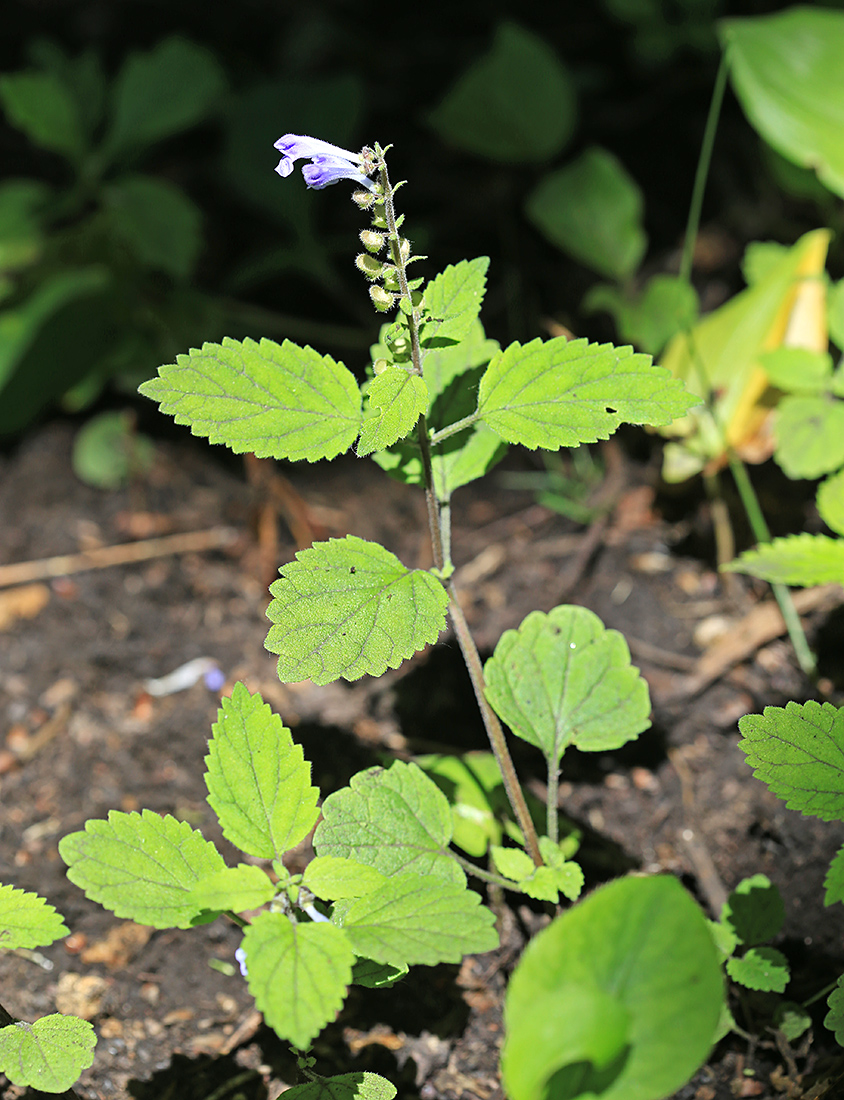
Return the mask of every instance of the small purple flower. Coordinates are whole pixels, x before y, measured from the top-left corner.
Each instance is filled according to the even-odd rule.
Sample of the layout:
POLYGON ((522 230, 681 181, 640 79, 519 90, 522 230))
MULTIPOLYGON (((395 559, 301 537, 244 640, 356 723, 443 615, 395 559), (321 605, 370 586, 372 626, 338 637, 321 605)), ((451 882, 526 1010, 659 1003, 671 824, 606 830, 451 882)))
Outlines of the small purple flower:
POLYGON ((342 179, 349 179, 366 187, 371 191, 375 191, 375 184, 361 169, 364 162, 361 154, 348 151, 324 141, 306 136, 287 134, 273 144, 283 155, 275 170, 282 177, 288 177, 293 171, 295 161, 301 158, 311 160, 302 169, 307 186, 316 189, 321 189, 342 179))

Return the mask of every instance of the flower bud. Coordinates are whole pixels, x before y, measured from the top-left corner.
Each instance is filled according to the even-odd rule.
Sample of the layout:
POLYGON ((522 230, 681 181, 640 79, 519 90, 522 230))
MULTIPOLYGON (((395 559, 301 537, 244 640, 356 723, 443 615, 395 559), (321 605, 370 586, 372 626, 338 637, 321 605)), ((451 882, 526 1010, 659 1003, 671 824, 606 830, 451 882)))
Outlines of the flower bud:
POLYGON ((376 200, 376 196, 372 192, 365 190, 357 190, 352 193, 352 200, 363 210, 368 209, 373 206, 376 200))
POLYGON ((381 312, 385 312, 393 307, 395 295, 388 293, 382 286, 373 285, 369 291, 371 299, 376 309, 381 312))
POLYGON ((385 270, 384 275, 384 285, 388 290, 397 291, 400 289, 400 284, 398 276, 398 273, 395 268, 390 267, 385 270))
POLYGON ((399 245, 399 251, 401 259, 406 262, 410 256, 411 248, 410 241, 405 238, 400 238, 399 245))
POLYGON ((362 253, 356 256, 355 265, 368 279, 373 280, 380 278, 384 270, 384 264, 376 258, 365 253, 362 253))
POLYGON ((390 365, 388 360, 384 358, 378 358, 373 363, 373 371, 376 376, 387 370, 390 365))
POLYGON ((384 244, 385 238, 385 234, 366 229, 360 232, 360 238, 361 242, 368 252, 375 254, 380 251, 384 244))

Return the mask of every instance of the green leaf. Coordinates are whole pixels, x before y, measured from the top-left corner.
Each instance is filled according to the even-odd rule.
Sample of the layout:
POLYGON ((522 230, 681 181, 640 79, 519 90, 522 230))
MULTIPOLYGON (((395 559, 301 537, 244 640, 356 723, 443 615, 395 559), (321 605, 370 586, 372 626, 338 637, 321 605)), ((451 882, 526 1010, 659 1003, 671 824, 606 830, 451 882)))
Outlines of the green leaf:
POLYGON ((581 892, 584 882, 583 872, 577 863, 564 861, 556 845, 549 841, 559 859, 538 868, 522 849, 492 846, 491 852, 496 867, 501 874, 517 883, 519 889, 532 898, 557 903, 560 891, 571 900, 575 900, 581 892))
POLYGON ((829 704, 810 700, 802 705, 790 700, 784 708, 766 707, 761 715, 747 715, 738 720, 742 736, 739 745, 758 779, 766 783, 772 792, 785 801, 787 807, 824 820, 844 820, 844 711, 829 704))
POLYGON ((837 978, 837 986, 830 994, 827 1000, 829 1011, 824 1020, 824 1026, 834 1033, 836 1040, 840 1046, 844 1047, 844 974, 837 978))
POLYGON ((785 918, 785 908, 779 891, 764 874, 756 874, 741 881, 725 902, 720 917, 721 922, 732 929, 739 942, 750 946, 760 944, 774 938, 780 931, 785 918))
POLYGON ((496 868, 500 874, 515 881, 519 881, 530 876, 536 868, 531 858, 521 849, 510 847, 502 847, 493 845, 490 850, 496 868))
POLYGON ((85 829, 65 836, 59 843, 59 853, 68 866, 68 878, 83 891, 88 898, 101 904, 118 916, 158 928, 187 928, 206 919, 198 920, 200 909, 190 901, 190 891, 198 880, 223 869, 223 858, 215 847, 185 822, 144 810, 141 814, 110 811, 107 820, 92 819, 86 822, 85 829))
MULTIPOLYGON (((423 306, 430 316, 424 320, 421 335, 424 347, 442 347, 445 341, 462 341, 473 332, 477 333, 476 325, 486 287, 486 275, 489 265, 489 257, 480 257, 470 261, 464 260, 455 265, 450 265, 426 285, 423 296, 423 306)), ((432 370, 428 366, 425 372, 426 380, 432 370)))
POLYGON ((190 904, 195 905, 198 911, 205 910, 216 913, 228 910, 238 913, 258 909, 272 899, 276 893, 276 888, 268 876, 260 867, 241 863, 235 868, 226 867, 199 880, 190 891, 188 899, 190 904))
POLYGON ((643 204, 641 191, 618 159, 605 149, 592 146, 567 166, 544 176, 528 197, 525 209, 528 218, 551 243, 592 269, 615 280, 625 280, 639 267, 647 247, 647 238, 642 226, 643 204))
POLYGON ((111 125, 104 144, 106 155, 112 158, 161 140, 194 125, 207 117, 224 93, 226 86, 225 76, 213 53, 204 47, 174 35, 159 43, 148 52, 132 54, 119 72, 113 89, 111 125))
POLYGON ((92 48, 70 58, 54 41, 39 39, 29 43, 28 51, 33 60, 44 70, 55 76, 69 92, 75 102, 81 126, 86 139, 90 141, 102 120, 106 91, 106 79, 99 56, 92 48))
POLYGON ((359 897, 371 892, 383 884, 385 877, 381 872, 356 860, 335 856, 317 856, 310 861, 303 874, 302 884, 316 896, 325 900, 359 897))
POLYGON ((844 196, 844 150, 840 139, 844 124, 844 73, 840 62, 844 51, 844 13, 804 6, 763 17, 723 20, 718 28, 727 52, 732 83, 741 104, 751 123, 770 145, 790 161, 815 170, 823 184, 840 196, 844 196))
POLYGON ((745 573, 771 582, 805 587, 829 583, 841 583, 844 579, 844 540, 832 538, 828 536, 805 533, 776 539, 745 552, 737 559, 721 567, 722 571, 745 573))
POLYGON ((244 852, 254 856, 277 859, 304 839, 317 820, 319 791, 311 785, 311 766, 304 760, 302 746, 293 743, 291 732, 258 693, 250 694, 244 684, 237 682, 230 697, 222 699, 205 763, 209 803, 217 814, 226 839, 244 852))
POLYGON ((750 241, 746 248, 741 263, 742 274, 748 286, 752 286, 765 280, 769 274, 772 274, 789 253, 789 247, 777 241, 750 241))
POLYGON ((342 1005, 351 977, 354 955, 345 932, 330 923, 293 923, 282 913, 262 911, 246 929, 243 945, 248 973, 248 987, 267 1023, 283 1039, 305 1050, 324 1026, 333 1020, 342 1005))
POLYGON ((0 76, 0 96, 9 122, 28 136, 33 143, 74 161, 80 159, 85 147, 85 140, 77 106, 70 92, 54 74, 45 72, 21 72, 0 76))
POLYGON ((827 316, 830 338, 840 350, 844 350, 844 278, 829 285, 827 299, 827 316))
POLYGON ((717 947, 721 955, 724 960, 732 955, 739 943, 739 940, 732 928, 728 925, 713 921, 709 921, 709 927, 717 947))
POLYGON ((48 945, 69 933, 60 914, 39 895, 16 888, 10 885, 0 885, 0 949, 35 948, 48 945))
POLYGON ((334 457, 351 447, 360 427, 360 392, 353 374, 342 364, 307 347, 302 348, 286 339, 281 346, 268 339, 237 341, 226 337, 221 344, 207 343, 159 369, 159 377, 144 383, 139 392, 160 403, 161 411, 173 415, 177 423, 190 425, 192 434, 208 438, 211 443, 223 443, 236 453, 252 452, 258 456, 313 461, 334 457))
POLYGON ((507 813, 509 808, 500 771, 492 753, 477 751, 458 756, 434 754, 415 758, 416 762, 433 780, 446 796, 451 807, 453 818, 453 843, 475 858, 485 855, 490 843, 499 844, 502 837, 502 827, 496 815, 507 813))
POLYGON ((408 570, 393 554, 377 544, 352 536, 316 544, 296 554, 296 560, 282 567, 280 579, 271 584, 272 600, 266 612, 273 625, 264 644, 268 650, 279 655, 278 674, 283 683, 309 679, 323 685, 341 677, 351 681, 365 674, 379 676, 388 668, 396 668, 416 651, 436 641, 445 624, 447 595, 441 583, 426 570, 408 570))
POLYGON ((104 188, 103 199, 113 233, 126 244, 141 264, 154 270, 163 271, 177 279, 187 279, 193 271, 202 242, 201 229, 202 217, 198 208, 178 187, 165 180, 143 175, 126 175, 104 188))
POLYGON ((428 390, 423 378, 398 365, 386 369, 369 383, 367 394, 367 403, 357 448, 358 457, 362 457, 390 446, 410 433, 421 415, 427 412, 429 400, 428 390))
POLYGON ((663 876, 647 878, 627 877, 600 888, 558 918, 529 943, 508 987, 505 1008, 506 1039, 502 1056, 503 1083, 510 1100, 540 1100, 544 1097, 600 1095, 601 1100, 659 1100, 682 1086, 709 1054, 724 998, 720 961, 703 913, 673 877, 663 876))
POLYGON ((509 164, 544 162, 560 152, 568 142, 573 132, 576 117, 575 84, 549 43, 512 22, 504 22, 497 27, 491 50, 472 65, 459 77, 429 118, 434 130, 449 144, 487 158, 509 164))
POLYGON ((33 1088, 47 1093, 63 1093, 75 1083, 81 1072, 93 1063, 96 1037, 92 1023, 73 1016, 53 1014, 40 1018, 33 1025, 22 1021, 0 1028, 0 1068, 14 1085, 33 1088))
POLYGON ((389 769, 370 768, 353 776, 349 786, 333 793, 326 798, 322 808, 323 817, 314 836, 314 847, 319 856, 338 856, 357 860, 389 876, 408 871, 463 885, 466 879, 458 863, 447 851, 452 834, 452 814, 446 798, 433 781, 415 764, 395 761, 389 769))
POLYGON ((677 276, 657 275, 648 281, 642 294, 637 299, 631 299, 628 294, 613 286, 603 284, 593 287, 584 298, 582 308, 591 311, 604 309, 612 314, 622 340, 636 346, 639 350, 655 355, 661 352, 667 342, 676 333, 693 326, 699 315, 699 301, 695 289, 685 280, 677 276))
POLYGON ((408 966, 394 967, 378 963, 366 958, 357 959, 353 968, 352 977, 353 984, 360 985, 367 988, 389 988, 408 973, 408 966))
POLYGON ((820 396, 788 396, 781 401, 778 407, 774 427, 776 446, 774 458, 790 479, 814 479, 836 470, 844 464, 844 403, 821 394, 820 396))
POLYGON ((844 902, 844 846, 841 847, 832 860, 824 881, 825 892, 824 905, 829 906, 839 901, 844 902))
POLYGON ((286 1090, 289 1095, 289 1100, 393 1100, 397 1093, 396 1088, 386 1079, 377 1074, 366 1071, 361 1071, 325 1078, 320 1078, 307 1084, 299 1085, 286 1090))
POLYGON ((605 629, 598 616, 583 607, 559 606, 547 614, 537 611, 531 612, 517 630, 505 631, 485 667, 486 695, 493 708, 518 736, 541 749, 551 766, 557 766, 568 744, 573 744, 583 751, 597 751, 621 747, 649 726, 650 703, 647 685, 630 663, 629 648, 620 632, 605 629))
POLYGON ((481 381, 478 398, 478 414, 503 440, 533 448, 555 449, 608 438, 622 422, 664 425, 699 403, 666 369, 654 366, 647 355, 634 354, 630 347, 590 344, 584 339, 568 341, 562 336, 544 342, 538 338, 524 346, 514 342, 492 360, 481 381))
POLYGON ((821 518, 828 527, 840 535, 844 535, 844 471, 840 471, 826 479, 819 487, 816 499, 816 504, 821 518))
MULTIPOLYGON (((455 380, 465 376, 475 368, 486 365, 500 349, 498 342, 487 338, 481 322, 476 319, 471 325, 467 333, 458 344, 426 350, 423 361, 423 376, 429 391, 432 404, 429 421, 435 429, 445 428, 454 418, 444 419, 438 415, 437 399, 446 391, 455 380)), ((466 415, 475 410, 472 406, 467 409, 466 415)))
POLYGON ((71 461, 74 473, 84 483, 102 489, 116 489, 126 484, 132 476, 148 471, 152 464, 155 453, 153 441, 135 431, 135 415, 130 411, 107 411, 94 416, 81 427, 74 440, 71 461))
POLYGON ((771 947, 752 947, 742 956, 731 956, 726 962, 726 971, 732 979, 747 988, 758 991, 782 993, 787 986, 790 976, 787 960, 781 952, 771 947))
POLYGON ((0 184, 0 274, 28 266, 39 257, 42 247, 42 231, 40 210, 50 196, 50 188, 39 180, 11 179, 0 184))
POLYGON ((828 388, 832 374, 832 359, 828 352, 815 351, 808 348, 782 346, 771 351, 763 352, 758 359, 768 377, 770 384, 786 392, 818 394, 828 388))
POLYGON ((812 1025, 812 1017, 802 1006, 792 1001, 782 1001, 777 1007, 774 1014, 773 1024, 775 1028, 782 1032, 788 1042, 793 1043, 803 1035, 812 1025))
POLYGON ((356 954, 393 966, 422 964, 434 965, 440 962, 460 962, 465 954, 493 950, 498 944, 494 913, 480 905, 481 899, 478 894, 459 885, 413 873, 401 873, 393 876, 379 889, 353 902, 344 914, 342 926, 356 954))

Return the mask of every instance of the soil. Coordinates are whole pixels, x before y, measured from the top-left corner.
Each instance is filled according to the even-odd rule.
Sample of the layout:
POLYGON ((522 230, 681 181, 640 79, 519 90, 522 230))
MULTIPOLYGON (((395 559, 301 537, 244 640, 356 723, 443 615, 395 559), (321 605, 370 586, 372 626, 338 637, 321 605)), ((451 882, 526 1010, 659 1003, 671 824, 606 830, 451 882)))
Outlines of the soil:
MULTIPOLYGON (((369 764, 438 747, 485 747, 456 644, 449 638, 381 679, 329 685, 281 685, 264 647, 266 582, 306 539, 353 533, 382 542, 410 565, 429 565, 423 501, 367 463, 347 458, 327 466, 244 464, 183 435, 158 440, 152 472, 121 491, 103 492, 80 483, 70 466, 73 425, 57 421, 35 431, 0 462, 0 563, 22 562, 188 531, 232 528, 237 536, 225 549, 172 554, 0 589, 5 623, 0 629, 0 881, 42 893, 63 914, 71 935, 39 953, 0 956, 0 999, 11 1014, 30 1020, 59 1008, 91 1018, 100 1037, 95 1061, 76 1088, 83 1098, 274 1098, 297 1077, 290 1053, 262 1024, 233 961, 240 933, 222 920, 190 931, 152 931, 118 919, 86 899, 65 877, 57 841, 92 817, 145 807, 190 821, 232 856, 204 799, 203 760, 219 697, 201 682, 167 697, 150 696, 144 685, 197 657, 212 657, 226 675, 226 692, 237 679, 262 692, 302 742, 324 795, 369 764)), ((781 889, 788 915, 779 945, 793 966, 789 998, 804 1001, 844 969, 840 915, 822 906, 824 876, 844 829, 790 812, 753 778, 737 745, 740 715, 811 694, 784 639, 769 640, 702 690, 690 691, 704 637, 737 624, 765 594, 764 587, 738 579, 725 586, 706 559, 680 552, 707 523, 705 503, 660 499, 655 466, 614 444, 603 449, 614 507, 586 529, 503 483, 500 472, 459 493, 454 541, 458 585, 479 644, 486 652, 531 610, 568 602, 584 604, 625 635, 652 691, 653 728, 615 754, 566 754, 561 793, 563 811, 585 831, 582 855, 590 886, 630 868, 677 873, 707 908, 745 876, 762 871, 781 889)), ((549 916, 510 897, 499 904, 502 947, 457 967, 419 968, 388 993, 354 990, 337 1022, 320 1037, 315 1050, 319 1072, 379 1071, 395 1082, 402 1098, 495 1100, 501 1093, 497 1069, 505 981, 525 941, 549 916)), ((729 1036, 677 1098, 803 1097, 838 1049, 821 1022, 826 1006, 819 1000, 811 1044, 790 1050, 764 1031, 749 1041, 729 1036)), ((515 745, 516 766, 532 791, 543 792, 541 762, 529 746, 515 745)), ((834 635, 828 610, 807 616, 810 638, 834 635)), ((530 459, 515 454, 503 469, 524 469, 530 459)), ((0 1076, 0 1098, 22 1095, 0 1076)))

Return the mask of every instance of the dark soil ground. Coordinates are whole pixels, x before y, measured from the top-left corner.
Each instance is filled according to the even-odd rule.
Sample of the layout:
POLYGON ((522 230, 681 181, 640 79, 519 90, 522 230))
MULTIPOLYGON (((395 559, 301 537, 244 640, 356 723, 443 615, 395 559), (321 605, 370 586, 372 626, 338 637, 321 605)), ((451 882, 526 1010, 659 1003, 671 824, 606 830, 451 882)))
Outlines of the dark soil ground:
MULTIPOLYGON (((0 822, 0 881, 40 892, 63 913, 72 935, 37 956, 0 956, 0 1000, 13 1015, 31 1019, 58 1009, 91 1018, 99 1035, 96 1061, 77 1086, 80 1097, 192 1100, 275 1097, 297 1078, 290 1054, 261 1023, 233 960, 240 934, 222 921, 190 931, 151 932, 106 913, 67 881, 56 847, 60 837, 113 808, 171 813, 201 828, 230 855, 204 798, 203 759, 219 699, 201 683, 170 697, 151 698, 143 684, 198 656, 215 658, 228 679, 260 690, 302 741, 323 795, 387 753, 485 747, 467 679, 450 638, 383 679, 319 686, 278 684, 273 658, 263 650, 267 576, 306 540, 351 532, 381 541, 410 565, 428 565, 423 501, 367 463, 348 458, 329 466, 247 467, 184 436, 158 443, 156 465, 144 482, 109 494, 84 486, 70 472, 71 426, 58 422, 37 430, 0 462, 0 563, 21 562, 173 533, 232 527, 238 538, 226 550, 173 554, 0 590, 0 822)), ((531 610, 570 601, 588 606, 625 635, 652 689, 654 728, 617 754, 565 756, 562 809, 586 831, 582 854, 591 885, 629 868, 675 873, 710 908, 743 877, 763 871, 783 892, 788 919, 780 943, 794 969, 789 998, 804 1001, 844 970, 840 914, 822 906, 824 873, 842 838, 842 828, 791 813, 753 778, 737 745, 739 715, 810 693, 783 638, 761 637, 702 687, 701 644, 721 630, 736 641, 765 590, 740 580, 727 589, 707 561, 679 553, 708 531, 705 507, 691 500, 663 502, 655 495, 656 471, 613 446, 604 451, 614 506, 608 518, 586 529, 535 503, 531 493, 504 488, 497 473, 457 497, 455 544, 459 586, 480 646, 488 650, 531 610)), ((319 1071, 378 1070, 396 1083, 403 1100, 501 1097, 497 1068, 503 991, 525 939, 549 918, 510 899, 501 912, 501 949, 457 967, 420 968, 391 992, 356 991, 316 1047, 319 1071)), ((811 1092, 812 1080, 838 1048, 821 1023, 826 1005, 819 1001, 811 1045, 791 1051, 763 1032, 749 1041, 728 1037, 678 1098, 843 1096, 841 1085, 811 1092)), ((542 794, 541 762, 527 746, 513 748, 525 783, 542 794)), ((813 639, 821 627, 832 637, 834 591, 805 620, 813 639)), ((21 1095, 0 1076, 0 1098, 21 1095)))

